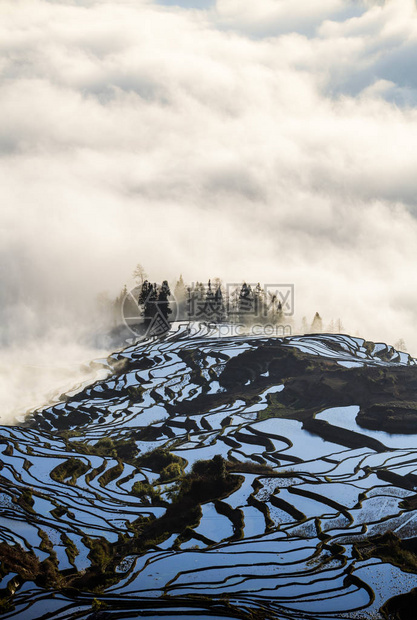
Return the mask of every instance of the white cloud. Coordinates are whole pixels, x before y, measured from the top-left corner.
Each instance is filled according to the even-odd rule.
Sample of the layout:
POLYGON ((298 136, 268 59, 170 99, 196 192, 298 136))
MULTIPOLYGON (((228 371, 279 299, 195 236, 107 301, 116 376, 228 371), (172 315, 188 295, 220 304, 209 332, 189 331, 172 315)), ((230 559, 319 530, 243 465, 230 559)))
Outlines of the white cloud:
POLYGON ((294 30, 310 32, 325 19, 343 17, 356 13, 363 7, 358 7, 356 3, 350 3, 343 0, 311 0, 304 4, 297 3, 290 0, 262 0, 262 2, 254 2, 250 0, 217 0, 215 5, 216 17, 222 26, 245 32, 250 35, 263 36, 273 35, 294 30))
POLYGON ((81 2, 22 0, 18 3, 2 0, 0 27, 0 151, 2 290, 1 330, 3 341, 45 335, 52 326, 78 328, 90 317, 93 295, 106 288, 114 295, 140 260, 155 279, 183 274, 190 280, 218 274, 234 282, 240 278, 295 281, 298 314, 342 316, 346 327, 369 338, 393 341, 402 336, 417 355, 414 325, 417 294, 412 289, 412 270, 417 258, 416 198, 417 194, 417 138, 416 87, 413 66, 417 33, 416 10, 412 1, 377 3, 333 0, 300 4, 278 0, 259 3, 220 1, 214 8, 200 11, 143 1, 81 2))

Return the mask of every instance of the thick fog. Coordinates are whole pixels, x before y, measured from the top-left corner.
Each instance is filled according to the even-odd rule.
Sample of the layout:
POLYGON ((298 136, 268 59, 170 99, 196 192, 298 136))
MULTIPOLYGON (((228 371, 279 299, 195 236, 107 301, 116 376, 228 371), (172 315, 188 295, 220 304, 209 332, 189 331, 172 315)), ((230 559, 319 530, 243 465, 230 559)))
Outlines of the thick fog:
POLYGON ((153 280, 176 279, 181 272, 187 282, 219 275, 225 281, 294 282, 296 326, 319 311, 325 323, 340 317, 347 332, 391 344, 403 337, 411 353, 417 355, 415 267, 417 260, 417 72, 417 13, 414 1, 309 0, 308 4, 285 0, 220 0, 213 2, 130 0, 1 0, 0 13, 0 191, 1 198, 0 387, 3 421, 18 411, 42 401, 53 387, 80 379, 79 364, 106 353, 106 342, 96 337, 102 319, 97 314, 96 296, 104 291, 114 297, 125 283, 129 286, 135 263, 141 262, 153 280))

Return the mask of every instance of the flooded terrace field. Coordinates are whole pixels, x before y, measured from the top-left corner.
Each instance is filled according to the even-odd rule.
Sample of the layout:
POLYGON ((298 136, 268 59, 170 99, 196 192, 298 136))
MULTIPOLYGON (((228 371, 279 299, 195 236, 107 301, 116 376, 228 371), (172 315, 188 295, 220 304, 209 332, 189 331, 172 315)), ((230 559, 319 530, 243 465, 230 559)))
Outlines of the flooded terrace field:
POLYGON ((412 432, 417 426, 417 369, 414 359, 389 347, 342 335, 314 335, 282 338, 222 337, 205 326, 191 334, 185 323, 162 339, 132 345, 112 355, 106 363, 112 371, 106 378, 66 395, 62 401, 36 413, 20 426, 1 427, 0 500, 1 616, 5 618, 44 619, 165 617, 335 620, 388 618, 400 611, 417 581, 417 435, 412 432))

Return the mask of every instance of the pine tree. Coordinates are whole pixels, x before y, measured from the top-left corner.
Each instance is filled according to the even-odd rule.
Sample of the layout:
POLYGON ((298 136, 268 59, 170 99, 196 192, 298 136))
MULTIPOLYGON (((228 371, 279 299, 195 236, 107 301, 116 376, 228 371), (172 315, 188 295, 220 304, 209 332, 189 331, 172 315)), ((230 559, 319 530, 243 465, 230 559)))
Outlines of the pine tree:
POLYGON ((223 295, 221 289, 221 285, 218 285, 214 296, 216 321, 221 322, 225 320, 225 309, 223 301, 223 295))
POLYGON ((172 311, 169 305, 169 301, 168 299, 171 294, 169 286, 167 280, 164 280, 159 290, 157 298, 158 302, 158 311, 162 316, 168 324, 168 318, 172 311))
POLYGON ((394 348, 398 351, 403 352, 407 352, 407 348, 405 342, 403 338, 401 338, 395 343, 394 348))
POLYGON ((228 319, 232 322, 239 322, 239 289, 235 287, 229 294, 226 300, 227 308, 227 313, 228 319))
POLYGON ((254 316, 260 320, 264 317, 265 313, 264 303, 263 290, 259 282, 255 288, 253 292, 254 305, 253 306, 254 312, 254 316))
POLYGON ((334 320, 332 319, 329 324, 326 328, 326 332, 329 333, 335 333, 335 327, 334 320))
POLYGON ((239 294, 238 307, 240 320, 244 322, 249 322, 253 319, 254 311, 254 300, 251 286, 246 284, 244 281, 239 294))
POLYGON ((125 284, 123 288, 114 301, 113 308, 113 316, 115 325, 119 325, 121 321, 123 314, 124 314, 123 309, 124 301, 127 295, 127 288, 125 284))
POLYGON ((188 288, 187 312, 189 320, 204 320, 205 296, 205 290, 204 286, 201 282, 197 282, 188 288))
POLYGON ((187 308, 188 295, 187 294, 187 288, 184 282, 182 275, 181 274, 174 288, 174 296, 177 306, 177 316, 178 320, 183 320, 188 317, 187 308))
POLYGON ((142 286, 147 277, 147 275, 143 267, 140 263, 138 263, 133 273, 133 278, 137 281, 138 285, 142 286))
POLYGON ((278 301, 277 307, 276 318, 276 323, 279 325, 283 325, 285 321, 285 318, 281 301, 278 301))
POLYGON ((311 332, 316 333, 322 333, 323 329, 322 319, 319 314, 320 313, 316 312, 311 325, 311 332))
POLYGON ((267 309, 268 320, 273 323, 278 323, 280 315, 282 311, 282 305, 278 298, 277 294, 275 293, 268 292, 269 300, 269 305, 267 309))
POLYGON ((155 316, 156 312, 156 304, 158 296, 157 293, 157 288, 156 284, 152 284, 146 280, 142 284, 140 291, 138 302, 142 309, 143 315, 145 320, 149 321, 155 316))
POLYGON ((212 290, 211 284, 211 280, 209 279, 205 295, 205 300, 203 312, 203 316, 205 321, 211 321, 215 320, 214 294, 212 290))

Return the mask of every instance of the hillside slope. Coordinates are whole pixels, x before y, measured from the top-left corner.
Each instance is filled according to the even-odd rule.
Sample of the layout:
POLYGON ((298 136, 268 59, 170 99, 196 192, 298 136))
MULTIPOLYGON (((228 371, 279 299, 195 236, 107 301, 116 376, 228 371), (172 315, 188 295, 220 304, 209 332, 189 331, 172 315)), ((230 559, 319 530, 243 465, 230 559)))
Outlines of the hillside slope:
POLYGON ((1 427, 0 511, 1 607, 4 618, 119 618, 156 617, 325 619, 407 617, 407 594, 417 583, 417 361, 389 347, 342 335, 313 335, 283 338, 222 338, 204 326, 191 336, 187 324, 160 340, 133 345, 111 356, 107 363, 114 371, 108 378, 64 397, 61 402, 37 413, 21 427, 1 427))

